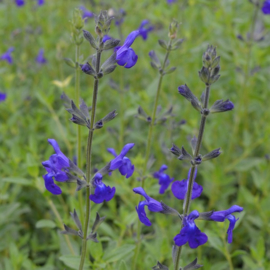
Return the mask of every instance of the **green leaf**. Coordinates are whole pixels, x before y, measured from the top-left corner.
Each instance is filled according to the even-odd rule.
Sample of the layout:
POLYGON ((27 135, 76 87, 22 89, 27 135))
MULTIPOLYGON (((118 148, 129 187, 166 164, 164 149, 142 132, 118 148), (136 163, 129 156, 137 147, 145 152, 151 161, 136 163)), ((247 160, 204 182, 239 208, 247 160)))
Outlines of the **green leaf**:
POLYGON ((55 228, 56 226, 56 224, 54 222, 50 220, 42 219, 43 220, 39 220, 36 224, 36 228, 55 228))
POLYGON ((249 170, 253 168, 254 167, 255 167, 264 162, 264 160, 260 158, 247 158, 242 160, 237 164, 235 166, 235 170, 237 171, 244 172, 249 170))
POLYGON ((207 233, 208 237, 208 241, 212 247, 216 249, 222 253, 224 253, 224 246, 221 240, 215 233, 208 231, 207 233))
MULTIPOLYGON (((80 256, 72 255, 64 255, 66 256, 61 256, 59 259, 67 266, 73 269, 78 269, 80 264, 80 256)), ((90 265, 88 261, 87 263, 87 259, 84 264, 84 265, 83 269, 88 270, 89 270, 90 265)))
POLYGON ((17 184, 21 185, 30 186, 32 185, 32 181, 28 179, 22 178, 10 177, 6 177, 8 178, 3 178, 2 181, 9 183, 17 184))
POLYGON ((235 257, 241 255, 245 255, 248 253, 246 251, 242 250, 235 250, 231 255, 231 257, 235 257))
MULTIPOLYGON (((103 252, 102 243, 100 242, 96 243, 91 243, 91 247, 92 247, 94 248, 90 248, 90 252, 92 257, 95 258, 95 261, 99 261, 99 259, 101 259, 103 255, 103 252)), ((90 241, 89 242, 90 244, 90 241)))
POLYGON ((135 249, 135 245, 131 245, 127 244, 120 247, 108 250, 106 250, 105 255, 104 254, 103 260, 107 262, 107 263, 112 262, 114 262, 125 258, 135 249))
POLYGON ((120 264, 120 267, 117 269, 122 270, 129 270, 125 261, 122 260, 120 264))

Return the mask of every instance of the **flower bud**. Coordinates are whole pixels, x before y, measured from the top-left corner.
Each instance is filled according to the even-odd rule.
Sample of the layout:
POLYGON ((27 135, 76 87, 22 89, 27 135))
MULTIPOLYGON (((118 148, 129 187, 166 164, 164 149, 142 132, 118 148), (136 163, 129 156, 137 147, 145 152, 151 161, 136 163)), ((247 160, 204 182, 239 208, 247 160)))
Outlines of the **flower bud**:
POLYGON ((173 20, 170 25, 169 28, 169 35, 168 35, 170 39, 175 39, 176 37, 179 24, 176 20, 173 20))

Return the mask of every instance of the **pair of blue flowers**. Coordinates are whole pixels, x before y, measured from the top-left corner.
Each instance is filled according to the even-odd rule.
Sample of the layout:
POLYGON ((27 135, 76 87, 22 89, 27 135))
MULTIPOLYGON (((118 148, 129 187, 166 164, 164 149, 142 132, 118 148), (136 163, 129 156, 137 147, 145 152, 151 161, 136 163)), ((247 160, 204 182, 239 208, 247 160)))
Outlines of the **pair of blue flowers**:
MULTIPOLYGON (((8 64, 12 64, 13 62, 13 58, 11 53, 14 51, 14 48, 12 47, 8 49, 5 53, 1 55, 0 60, 6 61, 8 64)), ((44 56, 44 50, 42 49, 40 49, 38 54, 35 60, 37 61, 35 62, 41 65, 45 64, 47 61, 45 57, 44 56)))
MULTIPOLYGON (((24 6, 25 2, 25 0, 15 0, 16 5, 19 6, 24 6)), ((41 6, 42 5, 45 3, 45 0, 37 0, 37 5, 41 6)))
MULTIPOLYGON (((188 175, 187 179, 183 179, 182 181, 178 181, 172 182, 175 179, 171 177, 164 172, 168 168, 166 165, 162 165, 159 171, 154 173, 153 177, 159 180, 160 189, 159 192, 160 194, 164 194, 165 191, 170 185, 173 182, 173 184, 172 185, 171 190, 173 194, 176 198, 180 200, 184 200, 188 187, 188 179, 190 178, 190 174, 191 170, 190 169, 188 175)), ((194 182, 193 186, 192 195, 192 200, 199 197, 203 191, 203 187, 195 182, 194 182)), ((194 179, 196 178, 197 174, 197 170, 196 168, 194 179)))
MULTIPOLYGON (((212 221, 220 222, 224 222, 226 219, 229 220, 229 226, 227 231, 228 237, 228 243, 232 243, 233 231, 237 220, 231 213, 243 211, 243 208, 237 205, 235 205, 230 208, 226 210, 209 212, 207 213, 200 213, 196 210, 192 211, 189 215, 183 218, 183 227, 180 232, 174 238, 175 245, 180 246, 189 243, 190 248, 195 248, 206 243, 208 239, 207 235, 199 230, 195 223, 195 219, 202 219, 212 221)), ((133 189, 134 192, 143 196, 145 200, 140 202, 136 209, 140 221, 147 226, 151 226, 151 223, 146 214, 145 209, 146 205, 150 211, 155 212, 159 212, 163 213, 165 210, 162 204, 149 196, 147 194, 142 187, 138 187, 133 189)), ((194 195, 194 189, 193 192, 194 195)))
MULTIPOLYGON (((62 153, 56 140, 52 139, 48 139, 48 141, 52 146, 54 148, 55 154, 50 156, 49 160, 42 162, 43 167, 46 169, 47 173, 43 176, 45 184, 46 189, 54 195, 58 195, 62 193, 61 188, 54 183, 54 180, 58 182, 76 181, 78 178, 73 174, 77 174, 81 172, 77 166, 62 153)), ((135 143, 126 144, 118 156, 113 148, 108 148, 108 152, 112 154, 115 158, 111 161, 110 166, 110 172, 118 169, 120 173, 127 178, 133 175, 134 170, 134 166, 126 155, 133 147, 135 143)), ((98 172, 93 176, 92 183, 95 188, 94 194, 91 194, 89 198, 96 203, 101 203, 105 200, 106 201, 110 201, 115 194, 115 187, 106 186, 102 181, 103 175, 98 172)))

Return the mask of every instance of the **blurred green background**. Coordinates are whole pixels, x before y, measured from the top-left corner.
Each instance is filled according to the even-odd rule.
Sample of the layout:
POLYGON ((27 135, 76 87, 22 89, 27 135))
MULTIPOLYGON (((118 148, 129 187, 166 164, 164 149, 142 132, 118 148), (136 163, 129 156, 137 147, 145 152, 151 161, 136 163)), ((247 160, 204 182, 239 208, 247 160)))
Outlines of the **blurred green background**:
MULTIPOLYGON (((139 104, 150 114, 153 107, 158 75, 151 67, 148 52, 153 49, 163 59, 165 51, 157 44, 158 39, 167 39, 169 22, 174 18, 181 22, 179 37, 186 38, 181 48, 170 53, 171 66, 177 66, 177 71, 164 77, 159 105, 165 110, 172 105, 175 117, 167 121, 165 125, 155 127, 151 151, 156 161, 148 173, 156 172, 163 163, 169 166, 168 173, 177 180, 186 178, 189 167, 172 156, 168 150, 172 143, 189 149, 187 135, 197 135, 200 116, 178 92, 177 87, 185 83, 199 97, 205 85, 198 79, 198 70, 202 67, 201 58, 208 44, 216 46, 221 59, 221 78, 212 87, 210 104, 219 99, 231 99, 236 106, 233 111, 208 117, 203 143, 202 154, 221 147, 223 153, 218 159, 201 164, 196 181, 204 187, 203 195, 191 203, 191 210, 205 211, 226 209, 235 204, 245 207, 234 231, 233 243, 229 245, 226 241, 228 222, 221 223, 197 221, 197 226, 209 236, 208 243, 192 251, 186 244, 183 249, 181 265, 185 265, 198 257, 198 263, 203 264, 203 269, 229 269, 229 260, 233 265, 233 269, 270 269, 270 201, 269 160, 265 157, 269 152, 269 98, 270 56, 269 39, 270 17, 257 10, 257 24, 252 27, 256 7, 247 0, 201 0, 179 1, 170 5, 164 0, 95 1, 47 0, 43 6, 36 7, 36 1, 26 0, 26 5, 18 8, 12 0, 0 1, 0 55, 10 47, 14 47, 12 66, 0 60, 0 92, 7 92, 7 100, 0 105, 0 269, 33 270, 74 269, 81 244, 80 239, 69 237, 72 245, 72 251, 67 247, 66 240, 59 232, 64 223, 75 229, 69 214, 74 208, 79 209, 74 184, 60 184, 64 194, 55 197, 45 190, 42 176, 46 172, 40 164, 54 152, 47 142, 48 137, 56 139, 64 153, 71 158, 76 154, 76 126, 69 121, 70 116, 63 107, 60 96, 63 91, 74 98, 74 70, 63 62, 64 57, 75 58, 75 46, 70 39, 70 25, 73 9, 82 5, 93 12, 111 8, 123 8, 127 15, 122 26, 122 32, 125 37, 132 31, 138 28, 143 19, 148 19, 156 27, 145 42, 139 36, 132 46, 139 58, 137 64, 131 69, 117 68, 115 72, 103 78, 100 85, 97 114, 98 120, 115 108, 120 114, 106 128, 96 131, 93 144, 94 166, 100 168, 113 157, 105 149, 111 146, 119 152, 126 143, 133 142, 137 144, 128 155, 138 171, 143 168, 148 125, 135 117, 139 104), (246 34, 252 30, 266 36, 261 42, 241 41, 236 37, 240 34, 246 39, 246 34), (110 78, 122 85, 129 85, 129 90, 121 94, 111 88, 108 83, 110 78), (35 58, 42 47, 48 62, 44 65, 37 65, 35 58), (174 123, 185 119, 187 124, 172 128, 174 123), (263 32, 258 32, 258 23, 264 24, 263 32)), ((140 185, 137 171, 128 180, 115 171, 112 176, 104 178, 105 183, 116 187, 116 197, 108 203, 96 205, 92 208, 91 221, 98 209, 101 216, 106 216, 106 221, 99 229, 98 244, 89 242, 90 257, 84 269, 129 269, 135 246, 137 219, 135 208, 139 198, 131 189, 140 185)), ((150 269, 159 261, 172 268, 171 249, 174 236, 179 233, 181 224, 175 217, 146 212, 152 221, 152 227, 142 226, 143 240, 138 260, 140 269, 150 269)), ((149 195, 181 211, 183 202, 173 197, 169 188, 163 196, 158 194, 159 186, 156 179, 148 178, 144 186, 149 195)), ((93 86, 93 78, 81 73, 81 95, 90 105, 93 86)), ((95 52, 85 40, 81 47, 82 61, 95 52)), ((84 28, 93 33, 95 25, 93 19, 88 19, 84 28)), ((110 35, 118 39, 118 29, 112 24, 110 35)), ((104 53, 102 62, 111 54, 104 53)), ((87 129, 83 136, 86 145, 87 129)))

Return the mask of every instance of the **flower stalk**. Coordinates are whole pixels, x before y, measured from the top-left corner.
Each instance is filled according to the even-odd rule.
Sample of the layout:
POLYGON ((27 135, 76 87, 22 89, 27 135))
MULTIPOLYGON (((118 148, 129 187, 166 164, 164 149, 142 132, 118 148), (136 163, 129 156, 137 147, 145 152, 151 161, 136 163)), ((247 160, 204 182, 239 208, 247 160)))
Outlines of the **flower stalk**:
MULTIPOLYGON (((79 106, 80 100, 80 68, 79 64, 80 48, 80 44, 76 44, 75 59, 76 63, 75 76, 75 102, 77 106, 79 106)), ((82 146, 81 127, 80 125, 77 125, 77 150, 76 154, 77 158, 77 164, 79 168, 82 168, 82 155, 81 150, 82 146)), ((84 222, 83 215, 83 195, 80 191, 78 194, 79 204, 80 215, 82 219, 82 222, 84 222)))
MULTIPOLYGON (((79 270, 82 270, 84 265, 85 258, 87 249, 87 236, 90 216, 91 206, 90 202, 89 197, 91 193, 91 185, 90 181, 91 177, 91 161, 92 163, 91 156, 92 150, 93 132, 94 134, 93 126, 94 128, 96 109, 98 92, 99 80, 98 76, 95 77, 94 85, 94 89, 92 99, 91 121, 88 137, 87 146, 87 150, 86 159, 87 161, 86 166, 87 170, 86 175, 87 186, 86 191, 86 212, 84 226, 84 233, 82 243, 82 249, 79 270)), ((96 53, 96 65, 95 69, 97 74, 99 73, 100 67, 101 56, 102 50, 98 49, 96 53)), ((101 41, 102 41, 100 37, 99 44, 99 48, 100 48, 101 41)))
MULTIPOLYGON (((193 188, 195 171, 196 167, 194 164, 191 168, 190 178, 189 179, 187 192, 186 197, 184 203, 183 215, 187 217, 191 203, 192 190, 193 188)), ((201 114, 200 128, 199 129, 198 139, 195 150, 194 156, 196 157, 200 154, 199 153, 201 147, 205 126, 207 115, 201 114)), ((210 84, 206 83, 206 88, 203 109, 208 109, 209 98, 210 94, 210 84)), ((173 269, 178 270, 179 268, 179 263, 181 255, 182 247, 181 245, 180 247, 178 247, 175 263, 175 268, 173 269)), ((182 229, 183 227, 183 222, 182 224, 182 229)))

